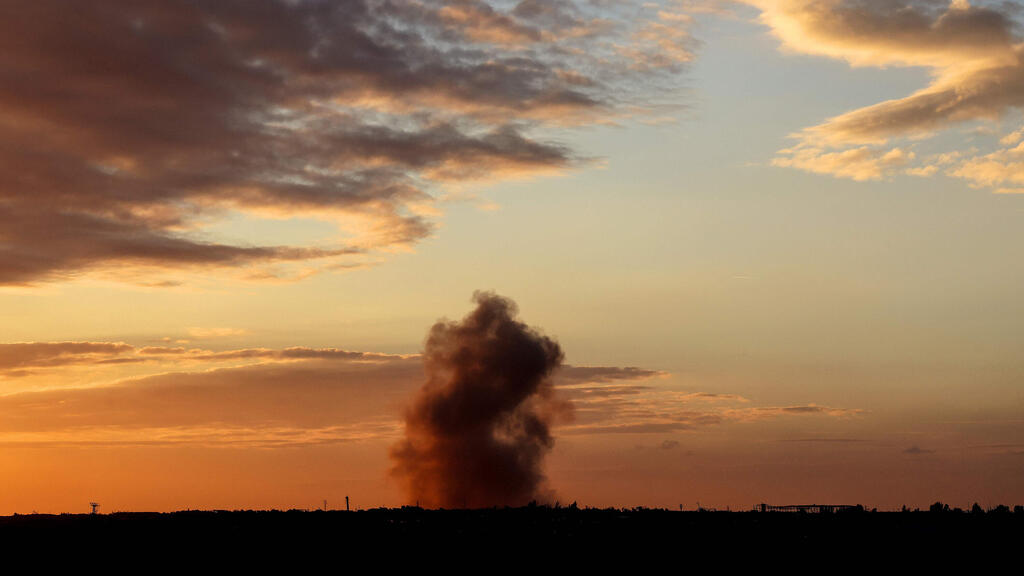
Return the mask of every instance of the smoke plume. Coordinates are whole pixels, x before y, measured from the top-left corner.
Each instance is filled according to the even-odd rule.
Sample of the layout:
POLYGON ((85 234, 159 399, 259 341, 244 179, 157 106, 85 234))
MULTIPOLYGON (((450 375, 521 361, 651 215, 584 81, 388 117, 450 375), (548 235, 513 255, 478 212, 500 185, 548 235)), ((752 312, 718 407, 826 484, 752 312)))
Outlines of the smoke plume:
POLYGON ((406 438, 392 448, 393 473, 404 485, 409 498, 427 507, 470 508, 524 504, 533 499, 544 498, 542 460, 554 445, 550 430, 553 419, 566 405, 556 400, 549 376, 561 363, 564 355, 556 342, 516 319, 517 307, 513 301, 488 292, 475 292, 476 309, 459 322, 440 321, 433 326, 426 341, 424 359, 427 380, 406 414, 406 438))

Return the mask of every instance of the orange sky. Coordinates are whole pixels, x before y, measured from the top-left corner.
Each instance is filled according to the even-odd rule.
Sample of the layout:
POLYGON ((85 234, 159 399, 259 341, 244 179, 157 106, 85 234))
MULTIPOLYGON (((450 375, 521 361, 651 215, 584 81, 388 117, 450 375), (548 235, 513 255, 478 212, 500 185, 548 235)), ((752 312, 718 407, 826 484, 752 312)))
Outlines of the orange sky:
MULTIPOLYGON (((402 411, 424 379, 420 357, 353 353, 330 349, 254 349, 211 352, 200 349, 136 348, 126 344, 66 344, 0 346, 4 372, 22 388, 64 381, 63 374, 89 374, 97 383, 13 393, 0 398, 0 438, 6 487, 2 504, 9 512, 76 510, 82 500, 104 501, 113 509, 314 507, 324 499, 337 504, 348 494, 359 507, 407 504, 389 471, 388 448, 402 436, 402 411), (139 374, 115 381, 124 365, 139 374)), ((556 423, 557 442, 545 469, 558 497, 599 505, 712 505, 744 507, 763 501, 801 500, 869 502, 879 506, 922 505, 931 499, 1009 501, 1016 495, 1020 459, 1005 438, 1019 428, 1010 412, 989 422, 941 422, 957 414, 925 410, 933 423, 910 432, 888 412, 808 404, 766 405, 735 393, 699 392, 670 374, 636 369, 567 366, 556 372, 557 394, 573 403, 575 414, 556 423)))

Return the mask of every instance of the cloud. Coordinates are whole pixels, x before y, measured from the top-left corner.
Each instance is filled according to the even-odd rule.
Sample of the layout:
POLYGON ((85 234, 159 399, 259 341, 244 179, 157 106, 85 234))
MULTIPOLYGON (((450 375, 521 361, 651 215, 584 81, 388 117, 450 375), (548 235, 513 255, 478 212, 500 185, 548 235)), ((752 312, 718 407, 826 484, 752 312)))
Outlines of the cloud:
POLYGON ((920 448, 919 446, 915 445, 903 450, 904 455, 905 454, 914 456, 919 455, 931 454, 934 453, 934 450, 920 448))
POLYGON ((813 438, 803 438, 783 439, 779 442, 806 443, 842 444, 852 444, 865 442, 868 440, 855 438, 813 438))
POLYGON ((139 437, 144 429, 239 428, 315 429, 366 422, 376 425, 383 421, 398 422, 398 409, 412 383, 421 377, 422 365, 417 358, 384 357, 371 361, 350 359, 330 361, 309 360, 295 363, 263 364, 188 373, 168 373, 128 380, 105 386, 38 391, 0 397, 0 431, 4 434, 104 430, 110 438, 118 429, 127 437, 139 437))
POLYGON ((27 368, 54 367, 83 364, 90 364, 107 361, 132 351, 133 347, 125 343, 97 342, 33 342, 31 343, 16 343, 0 344, 0 374, 27 368))
POLYGON ((628 380, 643 380, 667 376, 668 374, 664 372, 633 367, 584 367, 567 365, 558 370, 557 377, 562 384, 585 383, 598 383, 628 380))
POLYGON ((29 5, 0 7, 1 79, 0 107, 0 285, 28 284, 94 273, 156 287, 168 281, 148 277, 172 269, 238 269, 241 277, 253 279, 302 278, 320 270, 356 267, 378 253, 405 249, 430 236, 435 228, 435 191, 454 182, 525 176, 573 168, 583 159, 550 136, 552 127, 607 122, 644 103, 640 94, 668 89, 685 60, 686 23, 632 38, 649 24, 659 26, 667 16, 626 3, 507 3, 471 0, 406 2, 287 0, 214 2, 140 0, 125 6, 40 0, 29 5), (316 218, 336 225, 336 235, 300 246, 224 241, 209 226, 227 215, 275 219, 316 218), (664 52, 675 63, 636 69, 637 58, 651 60, 664 52))
POLYGON ((730 418, 741 421, 752 421, 781 416, 820 415, 836 417, 847 417, 863 413, 861 409, 851 409, 821 406, 813 404, 805 405, 780 406, 772 407, 756 407, 728 410, 727 414, 730 418))
MULTIPOLYGON (((748 0, 761 10, 760 20, 779 38, 785 51, 823 56, 843 60, 856 67, 920 67, 930 71, 930 83, 913 94, 849 111, 797 133, 798 146, 782 152, 773 164, 858 180, 877 180, 897 172, 914 157, 902 151, 899 159, 889 156, 901 149, 892 147, 891 141, 923 139, 963 122, 998 119, 1024 103, 1024 55, 1015 12, 1007 3, 976 6, 964 1, 906 0, 895 2, 884 0, 748 0)), ((908 169, 912 175, 929 176, 939 171, 927 165, 908 169)), ((963 176, 977 183, 993 176, 968 170, 963 176)))
MULTIPOLYGON (((138 346, 115 342, 45 342, 0 344, 0 375, 12 380, 0 400, 0 443, 121 446, 187 444, 269 448, 376 439, 397 442, 403 429, 401 416, 410 399, 425 380, 424 356, 387 354, 305 347, 210 350, 177 346, 138 346)), ((572 420, 551 419, 551 436, 584 437, 611 434, 671 434, 726 424, 780 418, 845 418, 857 415, 859 410, 804 404, 781 406, 751 406, 751 400, 735 393, 679 391, 663 372, 639 368, 564 366, 552 374, 551 391, 562 400, 547 407, 563 416, 566 402, 572 405, 572 420)))
POLYGON ((453 33, 458 34, 465 38, 480 42, 514 46, 542 42, 543 30, 532 26, 517 19, 514 14, 504 14, 483 1, 464 0, 449 3, 441 8, 437 14, 438 19, 453 29, 453 33))
POLYGON ((196 339, 201 340, 208 339, 225 338, 247 335, 247 331, 243 329, 225 327, 213 328, 193 327, 188 329, 188 335, 190 339, 196 339))
POLYGON ((967 180, 973 186, 998 188, 1003 190, 1024 185, 1024 142, 1011 148, 969 158, 965 160, 957 166, 949 170, 950 175, 967 180))
POLYGON ((821 148, 801 146, 794 149, 782 150, 772 162, 774 166, 797 168, 808 172, 852 179, 858 181, 880 180, 888 177, 900 168, 904 167, 914 158, 914 154, 898 148, 883 150, 866 147, 853 148, 835 152, 829 152, 821 148))
POLYGON ((736 10, 743 4, 743 0, 677 0, 673 3, 677 8, 691 14, 711 14, 719 16, 732 17, 736 17, 736 10))
POLYGON ((670 10, 658 10, 656 18, 649 21, 633 33, 632 42, 628 47, 624 47, 620 50, 632 60, 634 69, 657 69, 668 68, 691 62, 694 58, 695 42, 688 30, 693 21, 693 16, 683 12, 670 10))
MULTIPOLYGON (((137 347, 124 343, 92 342, 43 342, 0 345, 0 374, 7 378, 17 377, 21 391, 8 388, 0 398, 0 443, 75 446, 157 446, 188 444, 207 446, 277 448, 369 440, 398 440, 403 430, 401 416, 408 399, 425 380, 422 355, 393 355, 328 348, 291 347, 282 349, 254 348, 216 351, 162 346, 137 347), (57 389, 48 379, 44 385, 33 384, 53 370, 60 370, 57 389), (141 374, 124 379, 125 364, 141 374), (94 376, 92 371, 102 368, 111 372, 94 376)), ((625 384, 639 369, 604 367, 573 367, 581 373, 599 374, 604 386, 615 386, 617 373, 625 384)))
POLYGON ((684 398, 714 402, 735 402, 746 403, 751 400, 737 394, 713 393, 691 393, 681 396, 684 398))
POLYGON ((121 342, 32 342, 0 344, 0 375, 7 376, 13 373, 18 376, 23 376, 27 369, 71 369, 84 367, 136 363, 156 363, 159 369, 163 363, 219 363, 239 361, 257 362, 264 361, 287 362, 301 360, 377 360, 392 358, 405 358, 409 356, 356 352, 332 348, 291 347, 282 349, 254 348, 215 351, 198 348, 159 346, 137 347, 121 342))
POLYGON ((379 439, 393 436, 400 432, 400 423, 396 421, 375 423, 369 422, 352 425, 326 426, 318 428, 299 428, 264 426, 252 427, 219 425, 203 426, 156 427, 127 428, 112 426, 84 427, 70 430, 0 433, 0 443, 10 446, 59 447, 83 448, 88 447, 120 448, 127 447, 166 447, 186 445, 213 448, 256 448, 263 449, 320 446, 379 439))
MULTIPOLYGON (((0 343, 0 375, 8 376, 11 372, 26 369, 70 369, 107 364, 126 363, 152 363, 158 371, 171 366, 179 366, 183 363, 196 365, 226 363, 294 362, 305 360, 366 361, 381 361, 393 358, 402 359, 420 358, 418 354, 387 354, 353 351, 334 348, 288 347, 279 349, 267 348, 245 348, 214 350, 196 347, 176 346, 136 346, 123 342, 55 342, 0 343)), ((561 388, 583 394, 619 394, 630 387, 619 382, 665 377, 668 373, 632 367, 584 366, 563 365, 555 374, 553 380, 561 388)), ((241 329, 196 329, 189 332, 193 337, 214 338, 245 334, 241 329)), ((639 391, 646 386, 634 386, 639 391)))
POLYGON ((726 393, 680 391, 671 385, 656 382, 665 374, 652 372, 641 379, 645 383, 613 382, 569 383, 558 386, 559 392, 574 404, 574 421, 559 428, 560 435, 579 436, 614 434, 660 434, 689 431, 735 422, 750 422, 776 418, 819 417, 843 418, 861 414, 862 410, 822 406, 814 404, 783 406, 750 406, 751 400, 741 395, 726 393))
POLYGON ((612 423, 604 424, 593 424, 570 427, 563 432, 568 435, 592 435, 615 434, 659 434, 693 430, 700 426, 719 424, 724 420, 719 416, 715 415, 694 415, 700 417, 699 420, 693 421, 683 418, 676 421, 644 422, 616 424, 612 423))

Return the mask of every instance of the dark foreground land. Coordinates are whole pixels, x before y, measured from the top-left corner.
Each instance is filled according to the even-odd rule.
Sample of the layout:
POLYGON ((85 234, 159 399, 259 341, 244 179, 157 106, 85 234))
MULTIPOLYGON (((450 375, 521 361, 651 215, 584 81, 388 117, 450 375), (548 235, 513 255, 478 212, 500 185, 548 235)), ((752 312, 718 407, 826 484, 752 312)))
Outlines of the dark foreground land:
POLYGON ((148 550, 201 552, 212 550, 245 553, 284 553, 302 556, 343 553, 361 555, 386 553, 398 557, 412 550, 456 548, 477 553, 540 551, 603 553, 612 556, 637 552, 744 555, 797 555, 809 551, 862 555, 883 551, 920 555, 996 551, 1018 553, 1024 545, 1024 512, 873 512, 856 510, 826 513, 757 512, 685 512, 645 509, 623 510, 526 507, 478 510, 426 510, 412 508, 353 511, 194 511, 170 513, 121 513, 90 515, 25 515, 0 517, 0 545, 8 551, 43 542, 56 551, 65 546, 119 552, 148 550))

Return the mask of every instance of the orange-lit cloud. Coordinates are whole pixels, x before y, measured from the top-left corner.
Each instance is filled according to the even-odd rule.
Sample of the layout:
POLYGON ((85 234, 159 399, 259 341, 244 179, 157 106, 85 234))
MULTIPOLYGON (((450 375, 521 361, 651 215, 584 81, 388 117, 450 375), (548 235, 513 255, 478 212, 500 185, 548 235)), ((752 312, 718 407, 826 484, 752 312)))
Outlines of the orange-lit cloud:
POLYGON ((858 181, 878 180, 882 179, 897 169, 905 166, 914 158, 914 154, 898 148, 882 149, 863 147, 851 148, 839 151, 828 151, 824 149, 808 146, 802 146, 792 149, 782 150, 771 163, 776 166, 797 168, 809 172, 848 178, 858 181))
POLYGON ((0 344, 0 374, 8 375, 12 374, 21 375, 29 368, 51 367, 108 362, 115 360, 132 351, 133 347, 124 343, 92 342, 44 342, 42 343, 20 343, 0 344))
MULTIPOLYGON (((0 104, 0 285, 28 284, 96 272, 117 279, 182 268, 241 268, 248 279, 292 279, 365 262, 371 253, 407 248, 433 233, 434 190, 452 182, 563 170, 577 164, 576 153, 537 134, 546 126, 602 122, 618 114, 637 86, 653 87, 679 69, 633 70, 636 57, 619 54, 638 28, 667 18, 653 11, 637 20, 626 18, 634 7, 577 2, 516 4, 480 1, 395 3, 360 0, 190 3, 145 0, 125 6, 47 1, 0 8, 0 48, 4 89, 0 104), (271 241, 223 242, 204 234, 208 224, 229 213, 285 219, 303 216, 335 223, 338 237, 303 246, 278 245, 271 241)), ((687 41, 686 26, 639 35, 645 45, 630 48, 646 55, 687 41)), ((684 48, 672 48, 671 59, 686 62, 684 48)))
POLYGON ((514 45, 529 44, 540 41, 542 37, 542 30, 522 22, 513 15, 503 13, 485 2, 472 0, 462 0, 447 3, 438 10, 437 15, 439 19, 451 28, 453 32, 475 41, 496 44, 514 45))
POLYGON ((373 354, 328 348, 293 347, 282 349, 252 348, 215 351, 198 348, 187 348, 180 346, 149 346, 137 347, 121 342, 31 342, 0 344, 0 377, 10 372, 44 368, 69 368, 110 364, 120 364, 142 362, 188 361, 202 363, 244 360, 256 361, 331 360, 377 360, 389 358, 405 358, 405 356, 373 354))
POLYGON ((729 410, 726 416, 743 421, 749 421, 786 415, 823 415, 837 417, 843 417, 861 414, 863 410, 821 406, 814 404, 801 405, 766 407, 757 407, 729 410))
MULTIPOLYGON (((281 349, 251 349, 214 352, 179 348, 133 347, 124 344, 88 343, 10 344, 0 350, 6 368, 34 366, 81 368, 114 358, 143 360, 151 363, 152 375, 77 388, 34 390, 0 396, 0 442, 27 444, 160 444, 181 443, 265 447, 346 441, 359 438, 397 437, 401 430, 402 407, 424 380, 422 360, 419 355, 401 356, 296 347, 281 349)), ((564 367, 565 379, 576 382, 592 377, 603 382, 638 373, 634 368, 564 367)))
POLYGON ((892 145, 894 140, 912 141, 932 136, 959 123, 999 119, 1024 103, 1024 61, 1015 10, 1005 2, 974 5, 967 1, 889 0, 748 0, 761 10, 760 20, 781 40, 783 50, 844 60, 854 67, 919 67, 929 70, 931 78, 927 86, 908 96, 849 111, 797 133, 798 146, 781 152, 773 164, 858 180, 878 180, 904 172, 921 177, 942 173, 966 179, 975 186, 992 186, 1015 181, 1018 167, 1004 157, 1014 153, 1008 149, 991 157, 967 159, 962 167, 942 171, 940 165, 926 162, 910 165, 915 155, 892 145))
POLYGON ((729 393, 686 392, 660 386, 649 380, 665 376, 661 373, 638 370, 611 369, 617 380, 639 380, 647 383, 627 383, 595 377, 580 383, 573 383, 571 379, 559 387, 560 393, 574 403, 574 421, 561 429, 561 434, 574 435, 618 434, 654 434, 680 432, 733 422, 748 422, 781 417, 842 417, 860 414, 860 410, 819 406, 815 404, 780 406, 752 406, 749 398, 729 393))
MULTIPOLYGON (((0 378, 16 376, 17 387, 0 396, 0 443, 43 445, 161 445, 180 444, 268 448, 356 441, 362 439, 397 439, 403 428, 402 415, 407 402, 426 379, 421 355, 392 355, 323 348, 294 347, 279 349, 253 348, 218 351, 98 342, 0 344, 0 378), (59 370, 57 381, 76 382, 75 387, 55 385, 46 374, 59 370), (123 377, 128 367, 132 377, 123 377)), ((680 432, 723 423, 787 417, 843 417, 858 411, 806 404, 778 407, 752 405, 751 400, 735 394, 683 391, 664 385, 665 373, 632 367, 562 366, 554 375, 555 390, 574 406, 574 419, 558 423, 555 434, 574 436, 680 432)))
POLYGON ((289 429, 294 436, 293 443, 306 442, 311 434, 324 441, 398 430, 400 404, 423 373, 418 358, 385 357, 377 360, 310 359, 292 363, 267 363, 186 373, 174 372, 118 382, 107 386, 21 393, 0 397, 0 411, 5 415, 0 436, 6 441, 56 442, 73 438, 78 431, 77 442, 115 442, 176 441, 215 444, 219 441, 235 441, 240 433, 254 443, 259 440, 257 432, 263 429, 273 444, 277 444, 289 429))
POLYGON ((1017 193, 1024 184, 1024 143, 983 155, 974 156, 966 159, 957 165, 949 169, 949 174, 966 180, 974 186, 979 187, 995 188, 997 192, 1006 193, 1017 193))

